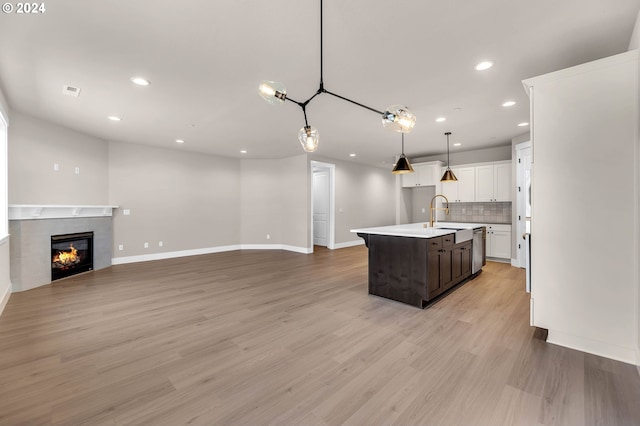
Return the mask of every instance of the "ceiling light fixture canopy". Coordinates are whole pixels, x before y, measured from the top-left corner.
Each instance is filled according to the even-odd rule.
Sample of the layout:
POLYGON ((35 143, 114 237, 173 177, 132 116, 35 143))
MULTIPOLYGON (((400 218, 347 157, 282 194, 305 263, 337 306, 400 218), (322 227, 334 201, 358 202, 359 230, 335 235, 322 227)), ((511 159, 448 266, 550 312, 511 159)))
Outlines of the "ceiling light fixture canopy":
POLYGON ((458 180, 454 173, 453 172, 450 168, 449 143, 449 136, 453 133, 449 132, 446 132, 445 134, 447 138, 447 167, 443 176, 441 179, 441 182, 453 182, 458 180))
POLYGON ((305 101, 302 102, 294 100, 287 96, 286 87, 282 83, 273 81, 263 80, 259 86, 259 95, 268 103, 274 105, 281 104, 287 101, 297 104, 302 110, 304 115, 305 125, 300 131, 298 136, 303 148, 307 152, 312 152, 316 151, 318 147, 319 135, 317 130, 309 125, 306 112, 307 105, 317 96, 325 93, 381 115, 383 127, 396 132, 407 133, 411 132, 416 123, 416 117, 406 106, 398 105, 393 105, 389 107, 383 112, 327 90, 324 85, 323 78, 323 1, 320 0, 320 78, 319 87, 313 95, 305 101))
POLYGON ((401 154, 396 163, 392 171, 393 174, 402 174, 413 173, 414 171, 409 161, 406 157, 404 153, 404 133, 402 133, 402 149, 401 154))

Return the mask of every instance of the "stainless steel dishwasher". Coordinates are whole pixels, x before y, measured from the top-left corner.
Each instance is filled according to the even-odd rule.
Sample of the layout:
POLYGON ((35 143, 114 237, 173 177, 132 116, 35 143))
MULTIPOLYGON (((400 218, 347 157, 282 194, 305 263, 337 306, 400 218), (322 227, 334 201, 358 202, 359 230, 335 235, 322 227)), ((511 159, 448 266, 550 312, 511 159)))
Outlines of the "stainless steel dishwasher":
POLYGON ((486 262, 485 260, 486 246, 486 227, 482 227, 473 230, 473 246, 472 269, 472 274, 475 274, 481 271, 482 267, 486 262))

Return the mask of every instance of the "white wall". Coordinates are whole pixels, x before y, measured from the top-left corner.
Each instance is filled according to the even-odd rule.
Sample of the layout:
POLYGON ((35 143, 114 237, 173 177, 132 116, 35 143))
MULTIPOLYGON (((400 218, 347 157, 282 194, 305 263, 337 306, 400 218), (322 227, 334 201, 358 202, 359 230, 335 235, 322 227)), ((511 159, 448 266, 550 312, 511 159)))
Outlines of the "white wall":
POLYGON ((532 292, 534 325, 548 329, 550 342, 635 364, 638 344, 638 238, 638 129, 638 52, 634 51, 524 81, 527 86, 533 86, 533 156, 532 241, 532 292))
POLYGON ((115 259, 134 256, 150 256, 160 253, 173 253, 191 250, 211 249, 238 244, 240 236, 240 160, 183 151, 158 148, 135 144, 110 142, 108 146, 109 181, 109 203, 119 206, 113 217, 113 253, 115 259), (130 210, 130 215, 123 215, 125 209, 130 210), (124 245, 124 250, 120 251, 118 245, 124 245), (144 248, 144 242, 149 243, 149 248, 144 248), (159 246, 161 240, 164 246, 159 246))
MULTIPOLYGON (((629 50, 640 49, 640 10, 639 10, 629 46, 629 50)), ((638 302, 637 325, 638 329, 636 353, 636 366, 637 364, 640 372, 640 285, 639 283, 638 294, 638 302)), ((637 177, 638 199, 640 204, 640 172, 638 172, 636 176, 637 177)), ((636 229, 640 232, 640 205, 638 205, 637 227, 636 229)), ((637 280, 640 284, 640 262, 638 262, 637 276, 637 280)), ((640 164, 640 146, 637 150, 637 159, 636 157, 637 164, 640 164)), ((639 140, 638 145, 640 145, 640 121, 638 124, 638 135, 639 140)), ((640 66, 638 72, 638 87, 640 87, 640 66)), ((637 252, 640 252, 640 247, 637 247, 637 252)), ((640 95, 639 97, 639 104, 640 102, 640 95)), ((639 246, 640 242, 638 242, 639 246)), ((640 104, 639 109, 640 111, 640 104)))
POLYGON ((351 229, 377 226, 392 225, 396 223, 395 217, 396 213, 395 191, 396 175, 391 174, 391 167, 387 168, 373 167, 352 162, 312 155, 310 159, 335 165, 335 244, 339 246, 342 244, 359 243, 363 241, 349 230, 351 229))
MULTIPOLYGON (((510 145, 503 145, 505 146, 500 146, 475 150, 455 152, 450 152, 450 157, 451 165, 457 165, 477 163, 499 161, 510 160, 512 157, 510 145)), ((425 157, 420 157, 412 158, 410 162, 415 163, 435 161, 443 161, 446 165, 447 157, 446 153, 425 157)))
MULTIPOLYGON (((6 148, 3 141, 0 146, 3 151, 0 155, 0 173, 2 177, 0 180, 0 208, 3 209, 2 219, 4 223, 0 227, 0 315, 10 297, 11 286, 9 265, 10 263, 10 244, 9 240, 4 233, 8 230, 7 215, 7 208, 6 204, 8 187, 7 182, 8 173, 7 169, 6 152, 6 148)), ((8 108, 1 89, 0 92, 0 116, 7 122, 9 121, 8 112, 8 108)))
POLYGON ((640 11, 638 11, 638 12, 635 24, 632 35, 630 39, 628 50, 640 49, 640 11))
POLYGON ((310 173, 308 160, 306 154, 283 159, 267 160, 255 160, 249 159, 241 161, 241 245, 251 247, 268 246, 279 246, 296 251, 310 252, 309 230, 310 214, 310 173))
POLYGON ((13 112, 9 132, 9 204, 82 204, 105 205, 108 201, 108 145, 106 141, 90 136, 20 113, 13 112), (54 171, 54 164, 59 164, 59 171, 54 171), (79 168, 79 174, 75 173, 75 167, 79 168))

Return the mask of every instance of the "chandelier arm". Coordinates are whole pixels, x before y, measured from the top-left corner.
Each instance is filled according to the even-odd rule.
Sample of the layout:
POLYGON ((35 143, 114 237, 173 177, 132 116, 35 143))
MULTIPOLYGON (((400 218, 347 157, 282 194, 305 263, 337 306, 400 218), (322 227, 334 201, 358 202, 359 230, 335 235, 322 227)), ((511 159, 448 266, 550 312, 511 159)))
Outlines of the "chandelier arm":
POLYGON ((296 104, 301 107, 302 107, 303 103, 301 102, 296 101, 287 96, 285 99, 285 101, 289 101, 296 104))
POLYGON ((340 95, 338 95, 327 90, 323 90, 323 93, 326 93, 338 98, 349 102, 363 108, 377 113, 381 115, 384 115, 385 113, 381 111, 375 109, 347 98, 340 95))
POLYGON ((305 127, 307 127, 309 126, 307 118, 306 109, 306 103, 300 105, 302 109, 304 116, 305 123, 305 127))
POLYGON ((322 90, 320 88, 317 92, 308 99, 301 104, 304 104, 306 106, 308 104, 317 96, 322 93, 322 90))

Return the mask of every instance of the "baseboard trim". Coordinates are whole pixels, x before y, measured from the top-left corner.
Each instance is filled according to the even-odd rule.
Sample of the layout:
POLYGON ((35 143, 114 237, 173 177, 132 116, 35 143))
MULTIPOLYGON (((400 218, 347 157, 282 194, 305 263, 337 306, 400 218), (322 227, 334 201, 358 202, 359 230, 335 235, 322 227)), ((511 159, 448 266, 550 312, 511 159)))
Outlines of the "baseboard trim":
POLYGON ((516 267, 523 269, 525 268, 524 266, 520 266, 518 259, 513 259, 512 257, 511 262, 511 266, 516 267))
POLYGON ((548 333, 547 342, 557 345, 619 361, 630 364, 636 365, 636 350, 590 339, 572 335, 549 329, 548 333))
POLYGON ((357 240, 349 241, 341 243, 334 244, 333 250, 334 249, 339 249, 351 247, 360 245, 364 245, 364 241, 363 239, 359 239, 357 240))
POLYGON ((0 315, 2 315, 3 311, 9 300, 11 293, 12 286, 10 285, 9 285, 5 292, 5 293, 0 300, 0 315))
POLYGON ((246 250, 282 250, 295 252, 305 254, 309 254, 313 253, 313 248, 308 248, 288 245, 278 244, 241 244, 239 249, 246 250))
POLYGON ((112 258, 112 265, 126 264, 182 257, 216 253, 239 250, 282 250, 295 252, 304 254, 308 254, 312 253, 312 249, 308 248, 279 244, 241 244, 237 245, 222 246, 206 248, 177 251, 158 253, 145 255, 141 255, 112 258))
POLYGON ((236 250, 240 250, 240 245, 231 245, 227 246, 222 246, 198 249, 194 249, 159 253, 144 255, 131 256, 112 258, 112 265, 126 264, 174 258, 198 255, 216 253, 236 250))
POLYGON ((506 263, 511 264, 511 259, 505 258, 486 257, 486 260, 489 261, 497 262, 502 263, 506 263))

